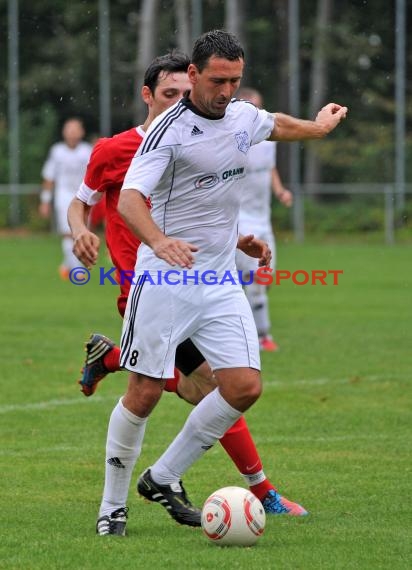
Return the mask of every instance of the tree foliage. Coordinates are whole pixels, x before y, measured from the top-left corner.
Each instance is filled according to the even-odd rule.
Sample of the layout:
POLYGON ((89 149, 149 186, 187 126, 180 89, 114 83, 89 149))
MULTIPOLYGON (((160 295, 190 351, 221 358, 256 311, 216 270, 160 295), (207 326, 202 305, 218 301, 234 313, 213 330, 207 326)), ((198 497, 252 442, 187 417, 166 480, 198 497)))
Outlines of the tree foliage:
MULTIPOLYGON (((341 0, 335 3, 325 41, 327 84, 325 100, 334 100, 349 106, 350 112, 346 124, 331 137, 320 143, 316 143, 324 181, 336 182, 391 181, 394 175, 394 127, 395 3, 382 0, 341 0)), ((98 0, 38 0, 34 2, 19 0, 20 52, 20 116, 21 182, 32 182, 39 179, 41 164, 50 144, 58 138, 61 124, 69 116, 74 115, 83 117, 89 134, 98 133, 99 117, 98 34, 98 0)), ((245 16, 242 23, 248 57, 247 66, 248 83, 262 90, 267 109, 288 112, 287 0, 242 0, 242 9, 245 16)), ((136 64, 141 2, 134 0, 119 0, 110 3, 110 17, 112 130, 118 132, 132 125, 134 104, 136 99, 136 64)), ((318 0, 300 1, 301 104, 303 116, 309 116, 310 76, 313 63, 318 0)), ((157 54, 179 45, 179 31, 177 27, 174 0, 161 0, 154 32, 157 54)), ((0 182, 7 182, 7 88, 0 92, 0 182)), ((223 0, 203 0, 203 30, 223 27, 225 20, 225 4, 223 0)), ((7 1, 1 0, 0 5, 1 46, 7 47, 7 1)), ((0 82, 7 87, 7 49, 1 49, 0 82)), ((412 58, 408 45, 407 69, 408 89, 410 94, 412 58)), ((412 98, 407 96, 408 132, 411 132, 412 98)), ((412 139, 408 137, 407 154, 411 156, 412 139)), ((412 159, 408 161, 408 180, 412 174, 412 159)), ((407 3, 409 21, 412 14, 411 3, 407 3)), ((186 1, 186 8, 190 10, 191 2, 186 1)))

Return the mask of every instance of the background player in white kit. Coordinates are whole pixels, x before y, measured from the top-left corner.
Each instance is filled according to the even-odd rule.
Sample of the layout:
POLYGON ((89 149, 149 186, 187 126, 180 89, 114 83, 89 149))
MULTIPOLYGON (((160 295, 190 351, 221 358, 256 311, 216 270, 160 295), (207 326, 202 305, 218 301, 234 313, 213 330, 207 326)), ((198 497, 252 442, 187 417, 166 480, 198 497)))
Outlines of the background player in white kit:
POLYGON ((63 259, 59 269, 60 276, 64 279, 68 279, 70 270, 79 265, 79 261, 72 252, 73 241, 67 219, 68 208, 78 189, 83 179, 92 149, 91 145, 83 140, 85 133, 82 121, 77 118, 70 118, 64 122, 62 130, 63 141, 56 143, 51 147, 47 158, 42 170, 42 190, 40 196, 39 214, 47 219, 51 214, 51 205, 53 200, 56 219, 57 232, 62 236, 63 259))
MULTIPOLYGON (((283 186, 276 164, 276 142, 264 141, 256 145, 252 146, 248 153, 248 166, 246 176, 243 180, 244 186, 242 194, 239 217, 239 233, 246 235, 253 234, 258 238, 267 242, 272 252, 272 269, 276 269, 276 244, 271 221, 271 202, 272 192, 279 202, 287 207, 291 206, 293 202, 293 194, 283 186)), ((266 351, 276 351, 278 347, 271 334, 271 326, 268 303, 267 286, 255 282, 245 287, 246 296, 251 306, 258 333, 260 349, 266 351)), ((238 250, 236 254, 236 265, 248 281, 247 274, 258 269, 257 261, 238 250)), ((247 100, 261 110, 263 104, 262 95, 256 90, 248 87, 242 87, 236 94, 237 98, 247 100)))
POLYGON ((228 32, 219 30, 205 33, 196 41, 188 74, 193 89, 186 97, 156 119, 149 128, 125 178, 119 201, 119 211, 141 242, 135 273, 138 277, 145 271, 164 274, 176 266, 190 270, 193 278, 177 285, 152 285, 143 277, 139 279, 128 299, 123 331, 121 365, 130 371, 127 393, 116 406, 109 424, 107 444, 111 456, 116 458, 120 468, 107 479, 99 515, 109 517, 118 509, 124 509, 133 468, 140 453, 148 417, 161 396, 166 378, 172 376, 177 344, 189 336, 209 362, 214 371, 218 387, 206 396, 191 413, 182 430, 159 460, 139 478, 138 487, 140 493, 171 508, 171 502, 179 504, 182 519, 195 526, 200 525, 200 511, 191 505, 181 485, 181 475, 215 443, 258 398, 261 390, 259 347, 256 329, 250 307, 240 285, 204 285, 195 276, 212 269, 218 276, 229 270, 236 274, 235 255, 240 197, 238 182, 244 175, 249 147, 268 138, 275 140, 297 140, 321 138, 335 128, 348 111, 345 107, 332 103, 324 107, 312 122, 259 110, 249 103, 231 100, 241 81, 245 53, 236 38, 228 32), (150 213, 147 207, 146 198, 150 194, 153 206, 150 213))

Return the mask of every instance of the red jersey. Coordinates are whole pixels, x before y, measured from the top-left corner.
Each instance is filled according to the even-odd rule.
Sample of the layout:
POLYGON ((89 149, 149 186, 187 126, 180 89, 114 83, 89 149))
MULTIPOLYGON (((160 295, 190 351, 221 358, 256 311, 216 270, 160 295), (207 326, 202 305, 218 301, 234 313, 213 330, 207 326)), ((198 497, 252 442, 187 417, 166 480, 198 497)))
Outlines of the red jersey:
POLYGON ((104 195, 97 204, 93 205, 90 211, 88 222, 89 224, 89 228, 91 231, 95 231, 95 228, 100 227, 98 226, 104 225, 106 218, 106 204, 105 195, 104 195))
MULTIPOLYGON (((118 213, 117 208, 120 192, 126 172, 141 143, 144 133, 138 128, 134 128, 109 138, 101 138, 95 145, 87 169, 83 183, 91 190, 99 192, 105 192, 106 198, 106 241, 113 262, 118 272, 133 271, 135 266, 137 250, 141 243, 128 228, 118 213)), ((121 294, 118 298, 118 307, 120 314, 124 316, 127 299, 131 284, 128 279, 123 279, 124 283, 120 283, 121 294)))

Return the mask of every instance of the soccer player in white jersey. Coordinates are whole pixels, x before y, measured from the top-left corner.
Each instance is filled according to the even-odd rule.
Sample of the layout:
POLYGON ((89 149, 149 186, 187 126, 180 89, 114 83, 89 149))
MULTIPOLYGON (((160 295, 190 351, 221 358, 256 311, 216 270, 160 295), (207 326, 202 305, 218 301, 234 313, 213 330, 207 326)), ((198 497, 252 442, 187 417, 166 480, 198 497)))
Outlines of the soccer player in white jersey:
MULTIPOLYGON (((246 176, 243 180, 244 186, 241 199, 239 218, 239 232, 244 235, 252 234, 268 243, 272 253, 272 260, 271 267, 274 271, 276 264, 276 244, 271 221, 271 199, 272 193, 282 205, 289 207, 293 204, 293 194, 283 186, 276 164, 276 142, 264 141, 256 145, 252 146, 248 153, 248 164, 246 176)), ((258 334, 260 349, 264 351, 276 351, 278 347, 271 334, 271 326, 268 303, 267 287, 255 281, 245 286, 245 294, 251 306, 258 334)), ((236 263, 238 270, 244 274, 248 283, 250 274, 256 274, 257 261, 238 250, 236 254, 236 263)), ((246 100, 254 104, 257 108, 262 109, 262 95, 256 90, 249 87, 241 87, 236 94, 237 98, 246 100)))
POLYGON ((119 201, 119 212, 141 241, 135 272, 139 277, 129 297, 123 326, 121 364, 130 372, 127 392, 114 409, 109 423, 107 445, 119 468, 106 481, 100 512, 106 514, 125 506, 132 471, 140 453, 148 417, 160 398, 166 378, 172 376, 177 343, 189 337, 205 356, 215 373, 217 388, 207 395, 191 413, 181 431, 163 455, 138 478, 139 493, 169 509, 178 502, 181 510, 180 520, 197 527, 200 523, 200 511, 187 503, 180 481, 183 473, 212 446, 225 432, 258 398, 261 392, 259 344, 252 313, 241 286, 230 281, 217 285, 206 284, 211 271, 220 278, 230 272, 236 276, 235 251, 238 238, 237 227, 240 201, 239 182, 246 172, 248 147, 266 139, 287 141, 322 138, 335 128, 348 110, 334 103, 327 104, 318 114, 315 121, 305 121, 281 114, 271 114, 245 102, 231 99, 239 86, 244 66, 244 52, 237 39, 228 32, 218 30, 203 34, 195 43, 188 73, 192 88, 186 97, 156 119, 149 128, 125 178, 119 201), (163 284, 155 285, 151 276, 160 276, 163 284), (145 202, 149 195, 153 206, 150 213, 145 202))
POLYGON ((51 205, 53 199, 57 230, 62 237, 63 260, 59 268, 59 272, 62 279, 68 279, 70 270, 80 264, 72 251, 73 245, 70 228, 67 221, 67 213, 70 203, 76 194, 85 173, 92 149, 91 145, 83 140, 85 133, 82 121, 77 118, 70 118, 64 122, 62 130, 63 141, 54 144, 50 149, 45 163, 42 170, 42 190, 40 196, 39 214, 46 219, 51 215, 51 205))
MULTIPOLYGON (((143 125, 128 130, 109 138, 103 138, 96 142, 89 162, 84 180, 68 210, 68 220, 73 232, 74 252, 81 262, 88 266, 96 262, 100 240, 87 226, 88 211, 99 196, 103 196, 107 202, 106 215, 106 241, 120 281, 120 295, 118 299, 118 309, 123 318, 131 285, 129 280, 122 283, 122 275, 133 274, 139 242, 126 226, 117 211, 118 201, 125 174, 142 141, 143 136, 153 119, 181 99, 190 86, 186 71, 190 62, 188 57, 178 52, 172 52, 154 59, 146 71, 141 95, 148 106, 148 115, 143 125)), ((243 415, 225 434, 220 442, 237 467, 252 492, 260 499, 267 514, 302 516, 308 514, 303 507, 281 495, 264 473, 262 463, 243 415)), ((175 392, 189 403, 196 404, 207 393, 215 387, 211 370, 196 347, 188 339, 176 349, 176 363, 175 377, 166 381, 165 390, 175 392)), ((88 396, 92 395, 101 379, 105 377, 109 371, 120 370, 120 350, 110 339, 99 334, 93 334, 86 346, 86 359, 81 384, 83 393, 88 396)), ((126 510, 118 509, 100 517, 96 526, 99 535, 123 534, 126 510)), ((118 471, 119 465, 115 457, 108 455, 106 459, 106 471, 118 471)), ((247 249, 257 241, 244 236, 238 241, 238 247, 247 244, 247 249)), ((168 513, 175 518, 176 514, 171 508, 168 513)))

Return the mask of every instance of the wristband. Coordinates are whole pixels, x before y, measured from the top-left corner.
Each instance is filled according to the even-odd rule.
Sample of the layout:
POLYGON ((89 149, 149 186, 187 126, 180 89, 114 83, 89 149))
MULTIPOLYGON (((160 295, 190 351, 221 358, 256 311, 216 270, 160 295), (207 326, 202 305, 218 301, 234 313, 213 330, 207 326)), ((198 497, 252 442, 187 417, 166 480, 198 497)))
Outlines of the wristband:
POLYGON ((40 201, 42 204, 46 204, 51 203, 52 199, 52 192, 49 190, 45 190, 43 189, 40 194, 40 201))

